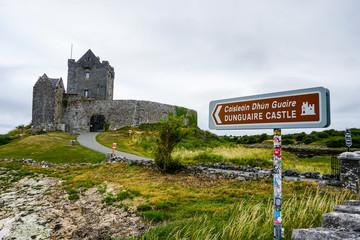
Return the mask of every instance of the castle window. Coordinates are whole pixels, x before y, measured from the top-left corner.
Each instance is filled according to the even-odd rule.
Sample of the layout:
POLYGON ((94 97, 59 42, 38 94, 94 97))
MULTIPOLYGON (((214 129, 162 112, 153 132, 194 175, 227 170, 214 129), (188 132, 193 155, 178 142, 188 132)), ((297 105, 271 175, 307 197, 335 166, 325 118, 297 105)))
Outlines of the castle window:
POLYGON ((88 80, 89 80, 90 74, 91 73, 87 72, 86 73, 85 79, 88 80))
POLYGON ((87 98, 88 98, 88 90, 84 90, 84 97, 87 98))

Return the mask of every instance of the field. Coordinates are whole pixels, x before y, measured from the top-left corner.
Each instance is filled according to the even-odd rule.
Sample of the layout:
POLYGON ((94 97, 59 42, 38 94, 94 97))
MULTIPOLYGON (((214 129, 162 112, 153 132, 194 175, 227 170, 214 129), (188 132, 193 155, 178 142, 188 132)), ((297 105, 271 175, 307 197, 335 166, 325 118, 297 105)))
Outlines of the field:
MULTIPOLYGON (((260 148, 249 148, 237 145, 233 142, 226 141, 210 133, 196 129, 190 129, 188 134, 182 142, 176 147, 172 155, 176 159, 181 163, 188 164, 226 162, 230 162, 234 165, 239 165, 255 167, 260 167, 270 169, 273 165, 271 161, 273 157, 272 149, 260 148)), ((103 132, 97 136, 97 141, 110 148, 115 141, 117 144, 117 149, 126 152, 140 155, 146 157, 153 158, 152 152, 155 148, 157 134, 155 130, 143 127, 143 129, 134 129, 132 135, 128 134, 128 128, 121 129, 116 131, 103 132)), ((322 174, 331 173, 331 156, 317 156, 313 158, 299 158, 295 155, 283 150, 283 169, 297 170, 300 172, 319 172, 322 174)), ((271 140, 264 140, 268 142, 271 140)))
MULTIPOLYGON (((64 180, 62 187, 69 193, 69 199, 78 200, 86 189, 95 187, 102 192, 104 204, 130 209, 135 213, 141 215, 148 224, 149 228, 146 234, 136 239, 272 239, 272 180, 267 180, 240 182, 233 180, 215 180, 205 179, 188 176, 182 174, 170 175, 155 173, 149 170, 127 164, 105 164, 94 167, 87 166, 77 167, 71 167, 64 170, 43 169, 39 167, 23 165, 19 163, 0 162, 1 172, 17 170, 12 182, 16 181, 26 176, 35 177, 40 174, 59 178, 64 180)), ((357 198, 348 191, 341 191, 319 186, 315 183, 297 181, 295 182, 283 182, 283 226, 286 230, 286 239, 290 239, 292 229, 299 228, 318 227, 321 223, 321 214, 332 211, 335 205, 341 204, 344 200, 357 198)))
MULTIPOLYGON (((1 178, 2 184, 1 191, 7 191, 7 183, 16 182, 25 177, 35 178, 40 175, 55 177, 63 180, 62 188, 66 191, 71 202, 81 199, 86 189, 95 188, 103 197, 103 204, 125 209, 142 217, 149 227, 144 234, 133 239, 272 239, 273 229, 273 202, 273 179, 243 181, 194 177, 182 174, 163 174, 129 164, 103 164, 96 166, 80 166, 61 169, 43 168, 15 162, 0 162, 0 173, 8 173, 13 177, 1 178)), ((283 181, 283 226, 285 230, 285 239, 290 239, 292 229, 317 227, 321 226, 321 217, 323 213, 331 212, 335 205, 339 205, 345 200, 358 198, 348 191, 332 187, 320 186, 315 182, 299 181, 291 182, 283 181)), ((231 162, 235 165, 247 165, 271 168, 272 149, 264 149, 240 147, 213 134, 196 129, 191 129, 186 137, 174 151, 173 157, 186 164, 221 162, 231 162)), ((100 163, 105 156, 79 146, 70 146, 69 141, 77 137, 63 132, 53 132, 34 136, 26 134, 0 147, 0 158, 26 158, 57 163, 70 163, 83 162, 100 163)), ((133 134, 129 137, 127 128, 115 131, 104 132, 98 135, 98 141, 111 148, 113 142, 117 142, 117 150, 138 154, 147 157, 152 157, 152 152, 155 147, 157 132, 152 126, 133 129, 133 134)), ((283 152, 283 168, 302 171, 318 171, 322 173, 328 173, 330 169, 330 157, 318 157, 307 159, 298 158, 292 154, 283 152)))

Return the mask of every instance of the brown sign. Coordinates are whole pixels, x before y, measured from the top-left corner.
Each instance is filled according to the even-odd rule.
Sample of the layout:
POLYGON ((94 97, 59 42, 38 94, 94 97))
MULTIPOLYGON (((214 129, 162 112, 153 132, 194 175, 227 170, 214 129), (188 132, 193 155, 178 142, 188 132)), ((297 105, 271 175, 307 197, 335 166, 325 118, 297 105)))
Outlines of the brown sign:
MULTIPOLYGON (((210 128, 213 125, 215 129, 220 129, 216 127, 224 126, 224 129, 229 129, 225 126, 240 126, 238 127, 244 126, 254 125, 256 126, 244 128, 257 128, 256 125, 260 126, 259 128, 266 128, 267 125, 271 125, 286 124, 281 127, 283 127, 287 124, 291 124, 288 126, 297 127, 293 124, 297 124, 301 123, 303 127, 307 124, 317 124, 328 118, 327 116, 324 117, 323 101, 327 102, 322 91, 305 91, 304 93, 296 94, 286 93, 275 96, 277 94, 270 94, 263 97, 255 96, 253 99, 249 97, 236 101, 236 99, 232 101, 221 100, 211 104, 210 108, 214 107, 211 113, 210 128)), ((326 122, 323 127, 329 123, 326 122)))

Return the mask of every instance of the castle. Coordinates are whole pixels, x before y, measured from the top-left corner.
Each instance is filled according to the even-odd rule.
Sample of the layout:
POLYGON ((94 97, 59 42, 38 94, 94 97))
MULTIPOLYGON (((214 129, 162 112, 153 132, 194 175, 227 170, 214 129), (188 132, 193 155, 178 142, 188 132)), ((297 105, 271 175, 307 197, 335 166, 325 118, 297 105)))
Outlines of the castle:
POLYGON ((108 128, 112 130, 127 126, 136 126, 146 123, 155 123, 168 117, 171 112, 178 116, 180 114, 186 117, 185 123, 190 124, 197 125, 197 115, 196 111, 176 106, 147 101, 133 100, 113 100, 114 82, 115 76, 114 69, 107 60, 100 62, 100 58, 95 56, 90 49, 77 61, 70 59, 68 61, 68 67, 67 90, 65 91, 64 84, 62 78, 50 78, 45 74, 38 79, 33 88, 32 122, 31 126, 32 130, 43 130, 47 131, 60 130, 68 132, 79 133, 101 131, 108 128))

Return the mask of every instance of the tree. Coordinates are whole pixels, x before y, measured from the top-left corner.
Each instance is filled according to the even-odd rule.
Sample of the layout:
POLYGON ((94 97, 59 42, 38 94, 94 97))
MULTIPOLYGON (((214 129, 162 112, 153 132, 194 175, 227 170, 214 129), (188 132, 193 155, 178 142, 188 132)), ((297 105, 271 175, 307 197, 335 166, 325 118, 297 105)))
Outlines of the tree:
POLYGON ((186 132, 183 124, 184 118, 183 116, 179 117, 174 117, 173 113, 170 113, 168 119, 160 122, 159 133, 159 137, 157 140, 156 147, 154 155, 155 155, 155 166, 159 167, 160 171, 166 173, 170 173, 176 171, 180 166, 179 161, 173 160, 171 154, 175 147, 181 140, 185 136, 186 132))

